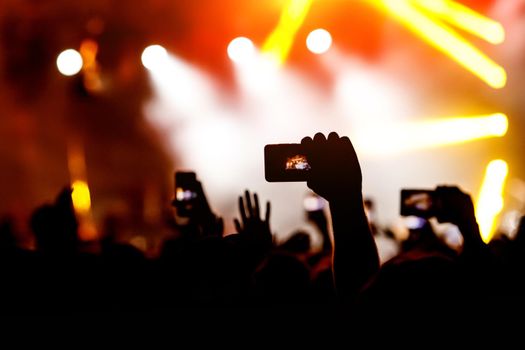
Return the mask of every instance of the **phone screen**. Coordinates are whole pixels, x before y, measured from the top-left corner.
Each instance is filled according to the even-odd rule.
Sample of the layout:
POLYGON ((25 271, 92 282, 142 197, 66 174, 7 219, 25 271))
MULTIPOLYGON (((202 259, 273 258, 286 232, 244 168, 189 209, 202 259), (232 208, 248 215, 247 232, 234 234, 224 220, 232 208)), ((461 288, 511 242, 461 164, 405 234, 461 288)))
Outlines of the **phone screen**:
POLYGON ((310 170, 311 168, 305 155, 300 154, 296 154, 286 159, 285 168, 286 171, 295 170, 302 170, 300 171, 310 170))
POLYGON ((268 182, 292 182, 307 181, 308 173, 311 169, 311 166, 308 160, 308 158, 301 144, 274 144, 265 146, 265 177, 268 182))
POLYGON ((434 192, 433 190, 426 190, 413 189, 409 190, 401 190, 401 207, 400 214, 403 216, 415 216, 423 218, 427 218, 431 217, 435 215, 434 192))
POLYGON ((188 189, 185 189, 181 187, 177 187, 176 190, 175 199, 180 202, 189 201, 196 198, 197 196, 196 192, 193 191, 188 189))
POLYGON ((174 205, 177 210, 177 214, 182 217, 190 216, 192 210, 194 206, 194 203, 198 196, 196 191, 197 185, 197 181, 195 172, 179 172, 181 171, 175 173, 175 192, 174 205))

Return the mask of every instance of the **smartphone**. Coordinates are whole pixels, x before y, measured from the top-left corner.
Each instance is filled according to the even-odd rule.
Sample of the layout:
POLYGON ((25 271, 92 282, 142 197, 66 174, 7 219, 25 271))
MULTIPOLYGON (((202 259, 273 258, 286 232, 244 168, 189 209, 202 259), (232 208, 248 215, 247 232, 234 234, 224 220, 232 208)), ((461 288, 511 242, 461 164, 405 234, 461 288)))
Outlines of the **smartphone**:
POLYGON ((422 218, 428 218, 432 217, 436 215, 436 198, 434 190, 422 189, 402 189, 401 192, 401 199, 400 214, 403 216, 414 216, 422 218))
POLYGON ((197 189, 197 183, 196 174, 193 172, 183 172, 179 171, 175 173, 175 198, 173 202, 179 216, 188 216, 190 213, 198 196, 196 189, 197 189))
POLYGON ((308 174, 311 169, 306 152, 301 144, 271 144, 264 147, 265 178, 269 182, 299 182, 308 180, 308 174))

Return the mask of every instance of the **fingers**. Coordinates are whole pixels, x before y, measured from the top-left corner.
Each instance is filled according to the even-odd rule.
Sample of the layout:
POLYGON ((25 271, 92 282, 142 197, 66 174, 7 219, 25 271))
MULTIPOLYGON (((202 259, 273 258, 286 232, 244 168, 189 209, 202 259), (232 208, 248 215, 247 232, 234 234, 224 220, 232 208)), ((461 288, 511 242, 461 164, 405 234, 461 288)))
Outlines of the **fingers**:
POLYGON ((339 141, 342 146, 350 152, 351 152, 356 161, 358 161, 357 153, 350 139, 346 136, 342 137, 341 137, 339 141))
POLYGON ((253 209, 250 192, 247 190, 245 190, 245 193, 244 193, 246 201, 246 207, 247 213, 250 217, 254 217, 253 209))
POLYGON ((339 135, 335 132, 331 132, 328 136, 327 141, 331 143, 334 143, 338 141, 339 139, 339 135))
POLYGON ((313 141, 317 143, 321 142, 325 142, 326 140, 325 136, 321 133, 316 133, 314 137, 313 141))
POLYGON ((241 196, 239 196, 238 204, 239 206, 239 210, 243 224, 247 222, 247 217, 245 209, 243 197, 241 196))
MULTIPOLYGON (((257 222, 262 222, 260 215, 260 207, 258 195, 255 192, 253 195, 253 206, 252 201, 249 191, 245 191, 244 198, 240 195, 238 200, 239 210, 242 222, 242 227, 241 222, 237 219, 234 219, 234 225, 237 231, 238 232, 242 232, 244 227, 248 225, 253 224, 257 222)), ((265 222, 268 223, 270 218, 271 210, 270 202, 267 200, 266 205, 265 222)))
POLYGON ((454 186, 441 185, 436 187, 436 192, 448 194, 454 194, 456 195, 461 194, 465 194, 458 188, 460 187, 454 186))
POLYGON ((327 141, 331 143, 333 143, 339 141, 339 140, 344 142, 345 143, 349 143, 351 144, 350 140, 347 136, 339 137, 339 135, 335 132, 330 132, 330 133, 326 139, 323 133, 316 133, 313 139, 309 137, 304 137, 301 142, 301 144, 305 145, 306 144, 310 144, 313 142, 317 142, 315 143, 327 141))
POLYGON ((260 212, 259 201, 257 193, 254 193, 254 206, 253 215, 258 218, 260 217, 260 212))
POLYGON ((313 141, 311 137, 305 137, 301 140, 301 144, 304 145, 309 145, 313 143, 313 141))
POLYGON ((244 200, 241 195, 239 198, 239 209, 243 222, 246 222, 246 220, 253 219, 260 220, 260 208, 259 199, 257 193, 253 193, 253 203, 252 198, 250 193, 247 189, 244 194, 244 200))
POLYGON ((242 230, 242 228, 238 219, 234 219, 234 225, 237 232, 238 233, 240 233, 242 230))
POLYGON ((313 139, 313 140, 309 137, 304 137, 301 143, 304 145, 311 145, 315 143, 318 144, 323 144, 328 143, 333 145, 339 143, 347 144, 351 145, 350 139, 346 136, 340 138, 338 134, 335 132, 330 132, 330 133, 326 139, 323 133, 316 133, 313 139))

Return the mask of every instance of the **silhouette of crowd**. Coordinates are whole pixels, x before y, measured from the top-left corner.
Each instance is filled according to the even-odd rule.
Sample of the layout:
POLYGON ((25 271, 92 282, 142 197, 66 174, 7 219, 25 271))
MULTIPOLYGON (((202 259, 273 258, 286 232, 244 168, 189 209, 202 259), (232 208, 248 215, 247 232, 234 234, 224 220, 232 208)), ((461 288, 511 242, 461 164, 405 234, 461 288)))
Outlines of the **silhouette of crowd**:
POLYGON ((332 133, 326 137, 322 134, 304 138, 301 143, 307 153, 310 167, 307 187, 328 202, 330 216, 321 208, 309 211, 307 217, 323 240, 318 249, 313 249, 310 235, 299 230, 284 242, 276 242, 270 226, 271 203, 261 204, 257 195, 246 191, 239 199, 239 217, 235 221, 236 234, 224 235, 223 221, 209 206, 201 183, 197 181, 196 200, 183 221, 176 221, 174 238, 166 240, 157 256, 147 256, 140 249, 115 239, 116 223, 107 222, 96 251, 85 249, 78 238, 78 226, 69 188, 63 189, 53 203, 43 205, 34 211, 29 223, 37 246, 31 250, 21 248, 14 237, 12 224, 7 218, 0 225, 0 274, 2 281, 2 308, 84 310, 156 310, 202 306, 266 307, 288 305, 343 306, 368 305, 376 301, 395 300, 463 300, 524 295, 525 245, 525 217, 521 219, 515 239, 501 239, 487 245, 482 241, 471 197, 456 187, 439 186, 435 191, 441 202, 437 220, 457 225, 463 241, 461 247, 451 247, 436 235, 428 219, 419 218, 420 225, 411 228, 407 239, 400 243, 389 230, 381 228, 371 219, 374 203, 363 196, 360 163, 350 140, 332 133))

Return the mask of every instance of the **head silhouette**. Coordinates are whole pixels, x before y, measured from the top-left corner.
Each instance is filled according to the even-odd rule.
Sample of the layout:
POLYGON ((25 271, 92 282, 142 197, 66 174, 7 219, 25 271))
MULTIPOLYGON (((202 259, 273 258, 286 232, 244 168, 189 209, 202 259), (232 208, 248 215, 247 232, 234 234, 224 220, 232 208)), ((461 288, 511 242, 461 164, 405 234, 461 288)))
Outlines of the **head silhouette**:
POLYGON ((38 250, 45 254, 54 255, 66 255, 74 253, 77 245, 77 223, 71 199, 71 190, 67 188, 60 192, 55 201, 52 205, 46 204, 36 209, 31 218, 31 227, 35 236, 38 250))

